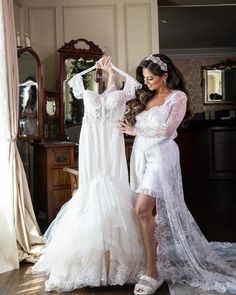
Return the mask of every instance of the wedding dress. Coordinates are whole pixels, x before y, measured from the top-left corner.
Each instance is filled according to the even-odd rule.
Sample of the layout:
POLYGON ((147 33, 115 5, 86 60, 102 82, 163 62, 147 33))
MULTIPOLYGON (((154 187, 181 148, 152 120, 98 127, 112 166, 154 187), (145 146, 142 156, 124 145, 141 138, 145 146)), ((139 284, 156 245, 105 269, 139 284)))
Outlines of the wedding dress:
POLYGON ((125 84, 123 90, 117 90, 115 84, 111 85, 101 94, 85 89, 82 76, 87 70, 74 76, 69 82, 75 96, 84 100, 85 111, 81 130, 79 148, 79 188, 70 201, 63 206, 45 234, 46 242, 45 251, 33 268, 33 272, 39 272, 43 271, 47 273, 48 279, 45 284, 47 291, 56 290, 60 292, 67 291, 86 286, 121 285, 128 283, 135 283, 144 270, 145 257, 142 239, 134 212, 132 192, 129 188, 127 166, 125 154, 124 138, 117 128, 117 121, 123 118, 127 100, 133 98, 135 91, 140 85, 135 79, 113 66, 114 70, 121 74, 125 79, 125 84))
MULTIPOLYGON (((176 283, 185 283, 205 291, 212 291, 222 293, 228 292, 232 294, 236 294, 236 270, 222 258, 222 255, 218 255, 216 243, 213 250, 212 244, 208 242, 202 233, 187 207, 184 201, 179 155, 179 150, 174 140, 177 135, 176 129, 183 119, 186 109, 186 103, 187 99, 185 93, 181 91, 175 90, 167 96, 163 105, 154 107, 137 115, 135 129, 137 135, 134 142, 131 157, 130 170, 131 168, 131 189, 137 193, 143 193, 152 196, 156 198, 156 237, 158 245, 157 248, 157 266, 159 273, 165 281, 176 283)), ((229 249, 231 245, 226 245, 225 249, 229 249)), ((224 247, 218 244, 219 247, 222 251, 224 247)))

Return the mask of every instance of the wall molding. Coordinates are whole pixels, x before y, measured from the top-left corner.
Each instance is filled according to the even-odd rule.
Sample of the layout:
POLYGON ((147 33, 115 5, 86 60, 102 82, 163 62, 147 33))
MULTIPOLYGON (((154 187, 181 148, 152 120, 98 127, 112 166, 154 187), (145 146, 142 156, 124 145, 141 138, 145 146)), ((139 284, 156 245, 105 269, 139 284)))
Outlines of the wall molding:
MULTIPOLYGON (((117 22, 117 4, 88 4, 84 5, 64 5, 63 8, 63 42, 65 43, 66 38, 65 33, 65 18, 66 11, 73 10, 92 9, 90 8, 97 9, 102 9, 107 8, 111 9, 112 12, 113 26, 114 44, 113 45, 114 51, 113 56, 116 61, 117 59, 117 51, 118 45, 117 22)), ((102 45, 103 44, 96 44, 102 49, 103 51, 102 45)))
POLYGON ((124 48, 125 62, 125 66, 127 70, 129 69, 128 58, 128 54, 129 50, 128 46, 128 40, 132 41, 132 38, 129 38, 128 33, 128 9, 131 8, 142 7, 146 9, 148 17, 146 18, 147 30, 151 34, 147 34, 147 42, 148 52, 151 53, 152 53, 152 22, 151 7, 151 3, 127 3, 129 4, 124 4, 123 11, 124 9, 124 44, 125 44, 124 48))
POLYGON ((57 51, 57 37, 56 30, 57 26, 56 19, 56 7, 52 7, 51 5, 51 7, 47 6, 46 8, 46 6, 42 7, 42 6, 37 7, 33 6, 35 7, 28 7, 28 13, 29 29, 29 33, 31 36, 31 30, 32 20, 31 15, 32 17, 31 11, 37 10, 38 11, 51 11, 49 10, 53 11, 54 16, 54 20, 55 36, 55 48, 57 51))
POLYGON ((216 47, 214 48, 185 48, 177 49, 179 48, 173 49, 168 49, 162 48, 161 47, 160 52, 174 58, 202 58, 217 57, 221 57, 236 56, 236 47, 229 48, 229 47, 216 47))

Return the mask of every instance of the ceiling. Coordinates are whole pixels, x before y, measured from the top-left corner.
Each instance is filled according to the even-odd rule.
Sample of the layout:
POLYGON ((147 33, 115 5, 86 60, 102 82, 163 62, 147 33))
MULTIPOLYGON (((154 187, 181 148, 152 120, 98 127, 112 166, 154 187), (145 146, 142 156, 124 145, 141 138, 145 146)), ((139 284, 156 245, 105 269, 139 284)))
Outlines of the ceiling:
POLYGON ((180 49, 203 48, 230 48, 234 47, 236 51, 236 0, 232 1, 222 1, 200 0, 196 1, 188 0, 159 0, 158 3, 159 25, 160 43, 160 49, 180 49))

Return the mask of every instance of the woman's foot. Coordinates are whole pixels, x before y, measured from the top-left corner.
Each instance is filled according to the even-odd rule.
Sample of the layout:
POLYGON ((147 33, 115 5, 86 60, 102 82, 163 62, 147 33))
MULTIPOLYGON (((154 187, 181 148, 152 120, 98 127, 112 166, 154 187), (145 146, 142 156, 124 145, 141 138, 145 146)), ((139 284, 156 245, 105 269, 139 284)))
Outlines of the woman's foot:
POLYGON ((159 287, 163 284, 163 279, 159 277, 159 278, 156 279, 152 277, 145 274, 140 277, 138 281, 135 285, 134 292, 135 295, 149 295, 154 294, 159 287))
POLYGON ((144 274, 144 275, 152 278, 158 280, 160 277, 157 271, 155 270, 151 271, 153 270, 147 270, 147 268, 144 274))

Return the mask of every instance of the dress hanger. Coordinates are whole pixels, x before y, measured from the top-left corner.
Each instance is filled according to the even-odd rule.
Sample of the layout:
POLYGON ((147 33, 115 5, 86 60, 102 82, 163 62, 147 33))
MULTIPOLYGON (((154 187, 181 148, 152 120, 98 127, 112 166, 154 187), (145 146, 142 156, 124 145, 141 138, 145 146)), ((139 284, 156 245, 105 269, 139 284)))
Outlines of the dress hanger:
POLYGON ((91 67, 83 71, 78 73, 80 75, 84 75, 89 72, 95 69, 96 69, 97 65, 96 67, 96 62, 95 65, 94 65, 91 67))
MULTIPOLYGON (((84 75, 89 72, 92 71, 97 68, 97 64, 95 63, 96 64, 91 67, 79 73, 78 74, 82 76, 83 75, 84 75)), ((117 72, 124 76, 127 76, 128 74, 119 69, 111 63, 112 68, 117 72)))
MULTIPOLYGON (((93 69, 97 69, 97 65, 96 62, 93 66, 81 72, 74 75, 68 82, 71 88, 75 89, 77 90, 72 90, 76 92, 75 97, 77 97, 82 98, 82 93, 81 89, 84 89, 84 86, 82 76, 89 72, 95 70, 93 69)), ((134 89, 137 89, 142 87, 142 85, 135 79, 127 73, 119 69, 115 66, 112 64, 111 63, 112 68, 117 72, 123 76, 126 80, 126 81, 122 86, 122 90, 123 90, 131 97, 133 97, 134 93, 134 89), (126 82, 129 81, 128 83, 126 82)))

